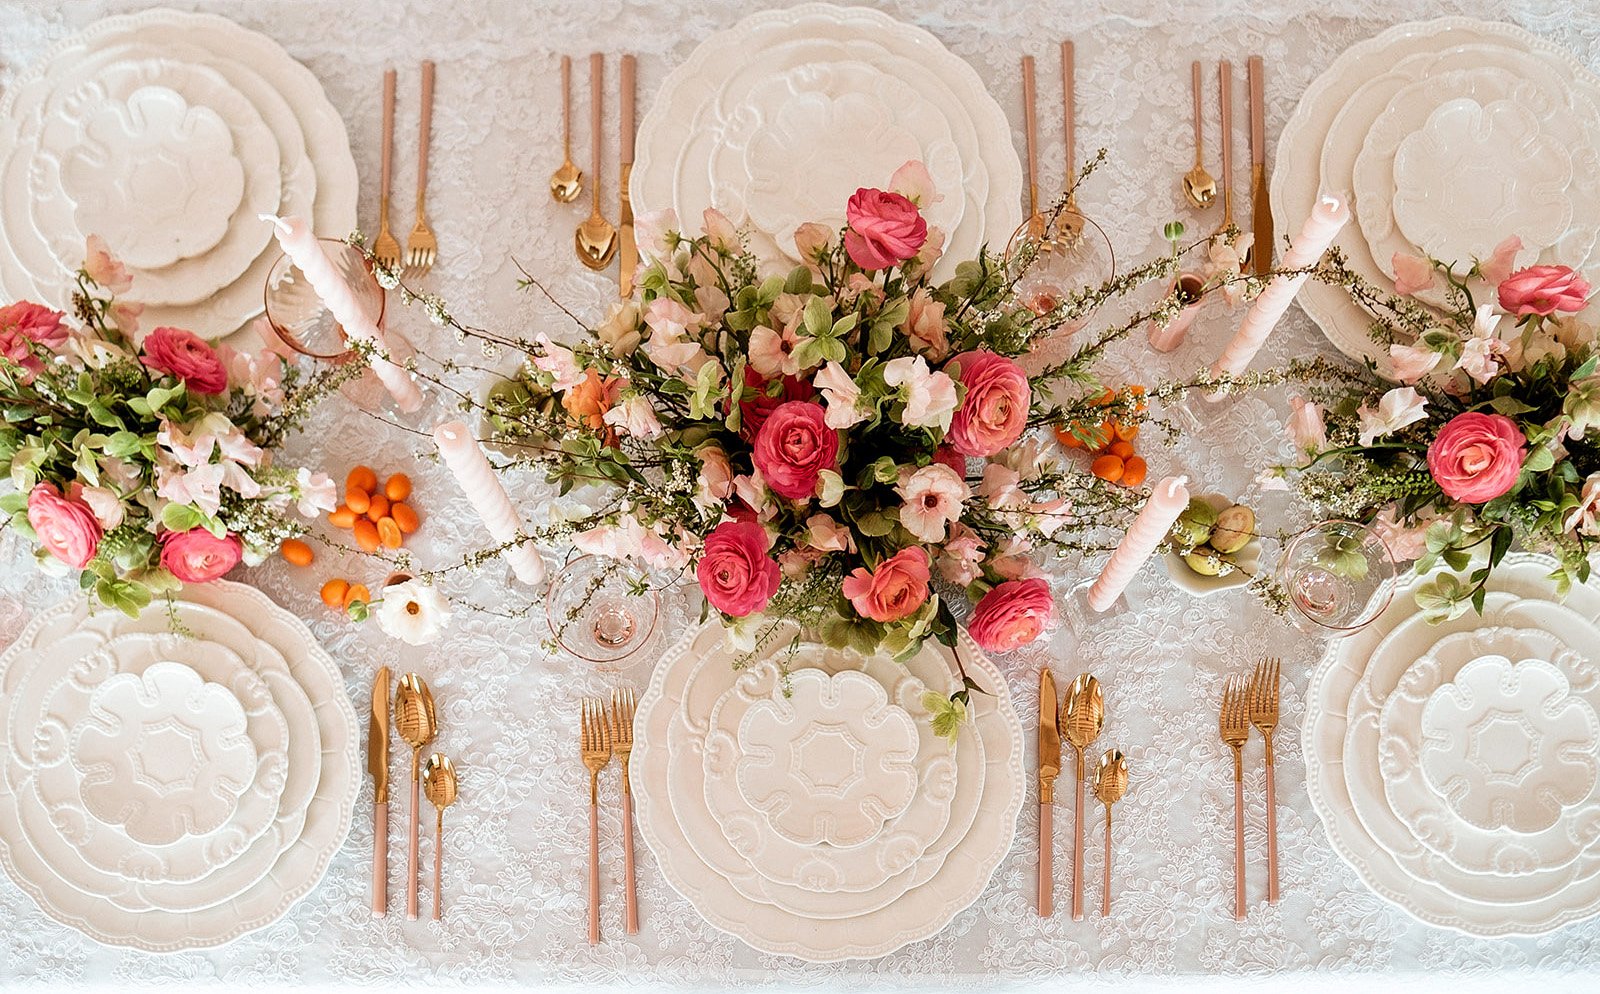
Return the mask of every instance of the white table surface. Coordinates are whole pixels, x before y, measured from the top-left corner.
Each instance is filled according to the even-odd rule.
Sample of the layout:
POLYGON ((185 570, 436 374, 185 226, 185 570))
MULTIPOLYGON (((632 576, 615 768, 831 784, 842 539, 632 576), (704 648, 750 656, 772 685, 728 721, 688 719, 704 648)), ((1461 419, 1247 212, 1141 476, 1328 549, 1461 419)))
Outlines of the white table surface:
MULTIPOLYGON (((278 923, 217 950, 162 956, 104 948, 45 918, 9 880, 0 883, 0 989, 10 984, 527 984, 1001 987, 1045 981, 1134 989, 1341 987, 1385 978, 1431 988, 1501 989, 1502 982, 1592 990, 1600 978, 1600 919, 1535 939, 1482 941, 1421 925, 1369 892, 1332 851, 1307 799, 1299 738, 1306 676, 1320 649, 1241 593, 1191 600, 1152 568, 1134 586, 1140 612, 1101 622, 1076 660, 1039 645, 1003 661, 1025 722, 1032 723, 1037 665, 1050 661, 1061 682, 1090 667, 1107 686, 1110 718, 1102 744, 1122 747, 1133 765, 1132 793, 1117 809, 1116 900, 1111 918, 1040 920, 1033 911, 1036 799, 1031 786, 1013 849, 977 902, 939 935, 880 960, 819 967, 759 954, 705 923, 670 889, 641 845, 642 933, 622 935, 620 823, 614 810, 603 823, 607 941, 593 949, 584 942, 586 821, 572 719, 578 698, 623 680, 643 688, 646 664, 606 677, 537 650, 544 619, 463 612, 440 645, 414 649, 330 616, 315 589, 341 566, 326 557, 310 572, 275 562, 238 574, 305 618, 345 669, 350 697, 363 707, 376 664, 421 671, 436 689, 444 730, 438 743, 462 768, 461 800, 447 816, 446 922, 373 921, 368 910, 371 787, 364 788, 354 829, 323 883, 278 923), (1283 902, 1264 903, 1262 807, 1251 807, 1252 901, 1247 922, 1231 919, 1231 757, 1216 736, 1214 706, 1223 676, 1270 648, 1285 657, 1285 722, 1278 746, 1283 902)), ((319 76, 346 119, 362 176, 362 224, 375 231, 382 69, 400 68, 395 226, 410 229, 419 60, 439 63, 430 206, 441 262, 427 283, 450 298, 463 320, 509 330, 567 334, 552 308, 516 291, 514 257, 584 317, 599 317, 615 282, 581 269, 569 248, 580 205, 553 205, 545 181, 559 159, 558 55, 575 55, 575 149, 588 149, 586 54, 638 52, 642 112, 663 75, 708 34, 773 1, 639 0, 174 3, 223 14, 275 38, 319 76)), ((1240 80, 1237 149, 1241 185, 1248 167, 1242 97, 1245 56, 1267 57, 1270 146, 1307 84, 1345 47, 1400 21, 1453 13, 1506 18, 1568 46, 1600 69, 1600 24, 1591 5, 1511 2, 1152 0, 878 0, 874 5, 930 29, 977 68, 1014 122, 1013 141, 1022 150, 1017 55, 1039 56, 1044 189, 1060 183, 1057 39, 1077 39, 1080 149, 1109 148, 1111 161, 1079 198, 1129 260, 1164 250, 1159 228, 1174 216, 1201 230, 1177 189, 1189 161, 1189 60, 1231 57, 1240 80)), ((418 506, 431 518, 414 546, 425 563, 445 563, 482 541, 465 504, 416 437, 332 403, 284 454, 340 477, 357 461, 414 474, 418 506)), ((1235 403, 1171 448, 1142 441, 1154 474, 1179 467, 1206 488, 1248 498, 1284 528, 1303 518, 1252 488, 1255 469, 1286 456, 1275 395, 1235 403)), ((103 15, 143 8, 137 0, 46 3, 0 3, 0 88, 56 41, 103 15)), ((35 611, 70 595, 70 584, 41 576, 10 537, 0 540, 0 645, 35 611)), ((1133 340, 1109 362, 1125 375, 1180 374, 1208 362, 1232 330, 1234 317, 1212 304, 1183 349, 1155 358, 1133 340)), ((450 589, 506 613, 527 604, 497 566, 450 589)), ((1271 361, 1329 348, 1297 311, 1266 348, 1271 361)), ((458 350, 418 312, 396 324, 437 356, 458 350)), ((661 639, 685 632, 691 615, 682 596, 665 611, 661 639)), ((1058 868, 1070 846, 1070 807, 1057 807, 1058 868)), ((550 494, 540 483, 516 478, 511 489, 534 507, 550 494)), ((1099 879, 1099 826, 1089 830, 1089 880, 1099 879)), ((1208 95, 1211 168, 1217 170, 1214 99, 1208 95)), ((372 565, 350 560, 348 575, 375 584, 372 565)), ((1263 792, 1257 744, 1249 796, 1263 792)), ((615 131, 615 92, 607 94, 608 129, 615 131)), ((607 169, 605 200, 614 204, 615 171, 607 169)))

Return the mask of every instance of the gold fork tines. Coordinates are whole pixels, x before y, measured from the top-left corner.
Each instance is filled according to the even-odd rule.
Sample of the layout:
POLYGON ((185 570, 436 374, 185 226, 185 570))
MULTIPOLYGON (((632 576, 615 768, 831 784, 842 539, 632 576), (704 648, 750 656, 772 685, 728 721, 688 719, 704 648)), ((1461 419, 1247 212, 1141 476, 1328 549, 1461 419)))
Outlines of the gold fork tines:
POLYGON ((425 219, 425 204, 435 73, 435 65, 431 60, 422 63, 422 103, 419 135, 418 178, 416 205, 416 222, 407 239, 406 267, 420 275, 430 270, 437 256, 437 241, 425 219))
POLYGON ((1247 685, 1242 677, 1235 676, 1228 679, 1225 688, 1219 723, 1220 737, 1232 749, 1234 762, 1235 828, 1234 834, 1235 852, 1235 918, 1242 921, 1245 916, 1245 883, 1242 757, 1242 749, 1248 739, 1250 720, 1247 685))
POLYGON ((1280 659, 1268 658, 1258 663, 1250 680, 1249 693, 1249 708, 1251 722, 1262 735, 1265 745, 1268 870, 1268 903, 1277 903, 1279 895, 1275 802, 1275 775, 1273 733, 1279 721, 1280 688, 1280 659))
POLYGON ((635 881, 631 791, 629 779, 629 757, 633 742, 633 727, 636 705, 634 691, 630 688, 616 688, 612 692, 611 723, 611 735, 614 748, 621 766, 623 814, 625 876, 625 925, 628 934, 635 934, 639 931, 635 881))
POLYGON ((612 753, 611 730, 608 724, 603 701, 597 698, 585 698, 582 703, 581 718, 581 758, 590 775, 591 786, 589 888, 589 941, 591 945, 598 944, 600 938, 599 917, 598 804, 598 779, 600 771, 608 764, 612 753))
POLYGON ((384 73, 383 93, 380 211, 380 230, 373 244, 373 253, 378 262, 386 268, 393 269, 399 266, 401 258, 401 249, 389 226, 396 78, 396 71, 391 69, 384 73))

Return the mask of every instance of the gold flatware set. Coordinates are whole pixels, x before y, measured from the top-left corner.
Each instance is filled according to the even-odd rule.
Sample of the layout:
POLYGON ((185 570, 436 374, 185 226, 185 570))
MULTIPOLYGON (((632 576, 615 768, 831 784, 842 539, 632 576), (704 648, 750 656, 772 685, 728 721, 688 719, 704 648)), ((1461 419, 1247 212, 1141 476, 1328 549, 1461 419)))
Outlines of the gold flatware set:
MULTIPOLYGON (((1040 670, 1038 774, 1040 791, 1040 821, 1038 913, 1045 918, 1053 915, 1053 821, 1054 783, 1061 770, 1061 745, 1063 738, 1074 751, 1074 834, 1071 905, 1072 919, 1081 920, 1084 916, 1084 809, 1088 778, 1086 750, 1101 734, 1106 719, 1102 687, 1094 676, 1082 673, 1073 680, 1062 702, 1057 698, 1054 676, 1046 666, 1040 670)), ((1124 754, 1113 748, 1102 756, 1095 776, 1094 793, 1105 807, 1105 860, 1101 915, 1109 915, 1111 871, 1111 807, 1125 795, 1128 788, 1128 768, 1124 754)))
MULTIPOLYGON (((1202 62, 1196 61, 1191 64, 1191 86, 1193 99, 1194 165, 1180 180, 1185 200, 1196 210, 1204 210, 1216 202, 1220 190, 1223 215, 1215 238, 1235 225, 1234 210, 1233 66, 1227 59, 1218 63, 1218 92, 1221 130, 1221 175, 1213 176, 1205 166, 1202 62)), ((1261 56, 1251 56, 1247 62, 1247 94, 1250 171, 1251 225, 1254 242, 1246 254, 1246 265, 1261 276, 1270 271, 1274 252, 1274 239, 1265 150, 1265 102, 1264 61, 1261 56)))
POLYGON ((633 746, 636 699, 631 687, 613 690, 610 707, 600 698, 583 698, 580 714, 580 753, 583 764, 590 776, 590 837, 588 938, 591 946, 600 942, 599 778, 614 754, 620 763, 623 825, 625 925, 627 935, 639 932, 633 840, 632 799, 629 775, 629 759, 633 746))
MULTIPOLYGON (((635 144, 636 110, 636 57, 622 55, 620 78, 621 128, 619 162, 619 217, 617 226, 605 217, 601 205, 602 190, 604 59, 602 52, 590 55, 591 168, 587 180, 590 186, 591 211, 574 229, 574 250, 580 262, 590 270, 603 271, 616 259, 619 263, 619 295, 625 299, 632 296, 638 261, 629 186, 635 144)), ((563 161, 551 176, 550 189, 553 201, 570 204, 580 196, 586 177, 571 161, 571 59, 562 57, 563 161)))
POLYGON ((1055 215, 1047 219, 1039 207, 1038 163, 1040 142, 1038 132, 1036 65, 1033 56, 1025 55, 1021 57, 1021 68, 1026 156, 1028 210, 1028 234, 1043 253, 1070 247, 1080 240, 1086 221, 1077 205, 1075 183, 1078 167, 1075 137, 1075 46, 1071 40, 1060 42, 1063 102, 1064 164, 1063 182, 1066 189, 1066 203, 1055 215))
POLYGON ((417 673, 404 674, 390 697, 390 670, 386 665, 378 670, 373 684, 369 722, 368 769, 374 780, 374 847, 372 909, 375 918, 387 915, 388 841, 388 776, 390 727, 412 751, 410 827, 408 841, 407 918, 419 919, 419 850, 421 798, 424 794, 436 810, 436 833, 434 853, 434 921, 442 917, 442 838, 444 810, 458 798, 457 772, 447 757, 435 751, 423 765, 422 753, 436 738, 439 725, 432 691, 417 673))
POLYGON ((392 179, 392 162, 396 89, 396 71, 388 70, 384 73, 383 91, 380 207, 379 232, 373 243, 373 255, 381 265, 393 269, 403 268, 410 275, 425 275, 437 260, 438 242, 426 220, 426 193, 436 64, 425 60, 421 66, 421 100, 415 221, 404 250, 392 232, 389 219, 392 179))
POLYGON ((1277 903, 1279 898, 1273 734, 1278 724, 1280 708, 1280 661, 1274 657, 1259 662, 1250 677, 1230 676, 1225 683, 1219 719, 1220 736, 1233 753, 1235 814, 1234 821, 1234 911, 1236 919, 1243 920, 1246 914, 1246 868, 1244 818, 1243 753, 1252 725, 1261 734, 1265 744, 1267 823, 1268 903, 1277 903))

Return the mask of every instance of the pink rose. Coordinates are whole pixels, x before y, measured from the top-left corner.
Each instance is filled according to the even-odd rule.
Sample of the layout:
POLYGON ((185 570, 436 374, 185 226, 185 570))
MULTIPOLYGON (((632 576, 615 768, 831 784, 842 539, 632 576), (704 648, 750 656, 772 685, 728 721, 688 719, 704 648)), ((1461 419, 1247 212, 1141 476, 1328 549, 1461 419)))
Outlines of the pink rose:
POLYGON ((1498 287, 1499 304, 1505 311, 1521 316, 1534 315, 1547 316, 1557 311, 1575 313, 1585 308, 1590 289, 1589 284, 1569 267, 1557 265, 1540 265, 1522 269, 1510 274, 1498 287))
POLYGON ((102 535, 101 526, 87 503, 64 496, 52 483, 39 483, 29 493, 27 504, 28 521, 33 528, 41 545, 58 560, 76 569, 82 569, 94 558, 102 535))
POLYGON ((824 407, 807 401, 790 401, 779 405, 763 423, 753 443, 752 460, 771 490, 781 496, 796 500, 808 498, 814 493, 822 470, 836 469, 839 444, 838 432, 826 425, 824 407))
POLYGON ((225 393, 228 383, 226 368, 214 350, 199 337, 188 331, 171 327, 158 327, 143 341, 141 362, 148 367, 173 376, 184 382, 191 393, 213 395, 225 393))
POLYGON ((968 625, 968 632, 979 646, 988 652, 1009 652, 1032 642, 1054 622, 1054 602, 1047 582, 1040 578, 1005 581, 992 589, 977 603, 968 625))
POLYGON ((770 543, 765 530, 753 521, 729 521, 718 525, 707 537, 697 569, 697 580, 707 600, 714 608, 730 616, 741 617, 763 610, 782 582, 780 567, 768 554, 770 543))
POLYGON ((31 382, 33 375, 45 368, 33 350, 36 344, 54 350, 58 349, 69 339, 68 330, 62 326, 63 314, 38 304, 27 301, 20 301, 0 308, 0 356, 23 368, 25 381, 31 382))
POLYGON ((1515 483, 1524 460, 1526 438, 1511 419, 1502 415, 1469 412, 1457 416, 1447 423, 1429 447, 1427 461, 1430 474, 1445 494, 1458 501, 1471 504, 1484 503, 1509 491, 1515 483))
POLYGON ((967 456, 990 457, 1018 440, 1025 428, 1031 399, 1031 390, 1027 376, 1018 364, 1010 359, 988 351, 968 351, 955 356, 946 366, 946 370, 957 377, 967 390, 960 408, 954 415, 946 440, 957 451, 967 456))
POLYGON ((809 401, 816 395, 810 383, 793 376, 784 376, 782 386, 777 396, 768 396, 765 392, 770 381, 747 365, 744 372, 745 388, 754 392, 754 396, 747 396, 740 399, 740 436, 747 441, 753 441, 768 418, 780 405, 790 401, 809 401))
POLYGON ((928 236, 927 223, 911 200, 902 195, 875 189, 861 188, 849 200, 847 206, 848 229, 844 236, 844 245, 851 259, 864 271, 882 270, 915 258, 928 236))
POLYGON ((869 572, 865 567, 858 567, 843 581, 842 592, 861 616, 880 622, 895 622, 914 614, 928 599, 930 571, 928 554, 921 546, 913 546, 904 549, 880 563, 877 570, 869 572))
POLYGON ((236 535, 230 534, 223 538, 218 538, 202 527, 182 532, 166 532, 161 537, 160 564, 183 583, 206 583, 221 577, 241 561, 243 544, 236 535))

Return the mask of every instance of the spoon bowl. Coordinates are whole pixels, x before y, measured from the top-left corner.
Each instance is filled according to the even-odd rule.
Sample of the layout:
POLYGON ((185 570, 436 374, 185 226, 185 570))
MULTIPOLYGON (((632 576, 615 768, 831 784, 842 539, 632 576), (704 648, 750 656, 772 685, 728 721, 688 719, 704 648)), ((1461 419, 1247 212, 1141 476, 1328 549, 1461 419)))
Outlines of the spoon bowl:
POLYGON ((1217 186, 1215 178, 1201 165, 1197 163, 1183 178, 1182 184, 1185 197, 1192 206, 1198 209, 1209 207, 1216 200, 1217 186))
POLYGON ((571 57, 563 56, 561 63, 563 120, 563 147, 564 161, 552 174, 549 187, 553 200, 562 203, 571 203, 580 196, 583 188, 583 173, 573 162, 571 156, 571 57))
POLYGON ((577 254, 583 265, 593 270, 602 270, 610 264, 617 251, 617 229, 596 211, 576 228, 574 244, 577 254))
POLYGON ((436 828, 434 898, 432 917, 436 922, 442 918, 442 829, 444 810, 456 800, 458 786, 456 774, 449 759, 440 753, 434 753, 429 757, 424 773, 424 789, 428 799, 436 807, 436 828))
POLYGON ((408 673, 400 680, 394 700, 394 726, 401 739, 413 749, 412 770, 411 827, 408 851, 409 874, 407 900, 407 916, 411 921, 418 918, 418 848, 421 766, 421 751, 434 737, 437 731, 436 715, 431 692, 421 677, 414 673, 408 673))
POLYGON ((581 171, 568 157, 553 173, 550 179, 550 191, 554 200, 561 203, 571 203, 581 195, 583 187, 583 176, 581 171))

